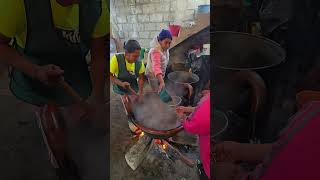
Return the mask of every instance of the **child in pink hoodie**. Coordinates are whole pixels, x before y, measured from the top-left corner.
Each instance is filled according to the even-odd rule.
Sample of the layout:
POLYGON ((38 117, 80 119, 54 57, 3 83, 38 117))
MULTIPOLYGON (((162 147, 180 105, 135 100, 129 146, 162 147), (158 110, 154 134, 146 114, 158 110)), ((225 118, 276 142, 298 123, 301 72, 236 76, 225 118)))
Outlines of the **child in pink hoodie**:
MULTIPOLYGON (((193 113, 188 117, 184 120, 182 122, 184 129, 188 132, 193 134, 197 134, 199 136, 200 150, 200 158, 202 162, 205 172, 209 180, 210 178, 210 93, 207 93, 201 100, 197 107, 195 108, 193 113)), ((178 107, 177 110, 178 115, 184 112, 186 112, 187 108, 186 107, 184 108, 178 107), (181 110, 184 109, 186 110, 181 110)), ((192 110, 192 107, 188 109, 192 110)))

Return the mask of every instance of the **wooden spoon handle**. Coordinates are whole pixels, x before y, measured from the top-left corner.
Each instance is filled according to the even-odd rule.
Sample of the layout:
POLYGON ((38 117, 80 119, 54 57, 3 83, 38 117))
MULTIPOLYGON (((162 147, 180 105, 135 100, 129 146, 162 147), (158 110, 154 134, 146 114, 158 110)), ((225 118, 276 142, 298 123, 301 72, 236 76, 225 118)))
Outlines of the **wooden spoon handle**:
POLYGON ((89 104, 72 88, 69 84, 64 81, 60 81, 60 83, 59 83, 61 87, 75 102, 80 104, 84 109, 89 110, 91 109, 89 104))

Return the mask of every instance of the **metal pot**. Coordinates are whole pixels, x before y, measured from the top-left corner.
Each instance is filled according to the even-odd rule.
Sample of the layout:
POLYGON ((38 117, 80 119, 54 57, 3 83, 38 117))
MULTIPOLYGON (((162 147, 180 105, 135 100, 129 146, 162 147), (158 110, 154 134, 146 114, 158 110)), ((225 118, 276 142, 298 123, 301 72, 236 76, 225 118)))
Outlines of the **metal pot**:
POLYGON ((216 137, 223 133, 228 127, 228 117, 223 112, 218 110, 214 110, 213 113, 213 134, 212 138, 215 139, 215 137, 216 137))
POLYGON ((179 132, 183 130, 183 128, 182 124, 180 124, 176 127, 168 130, 158 130, 150 128, 147 127, 140 123, 135 117, 133 113, 132 108, 133 103, 130 99, 128 95, 124 95, 123 98, 123 102, 127 112, 128 112, 128 117, 131 122, 145 133, 152 138, 159 139, 167 139, 175 135, 179 132))
POLYGON ((197 75, 190 72, 182 71, 175 71, 168 74, 169 83, 168 81, 166 84, 166 88, 169 93, 180 97, 184 97, 187 96, 188 98, 188 104, 190 104, 194 89, 193 85, 194 85, 199 81, 199 77, 197 75))
POLYGON ((236 70, 252 70, 269 68, 277 65, 285 61, 286 54, 284 50, 280 45, 273 41, 265 38, 245 33, 235 32, 222 31, 218 31, 213 33, 214 51, 213 55, 214 61, 214 65, 219 68, 223 69, 236 70))

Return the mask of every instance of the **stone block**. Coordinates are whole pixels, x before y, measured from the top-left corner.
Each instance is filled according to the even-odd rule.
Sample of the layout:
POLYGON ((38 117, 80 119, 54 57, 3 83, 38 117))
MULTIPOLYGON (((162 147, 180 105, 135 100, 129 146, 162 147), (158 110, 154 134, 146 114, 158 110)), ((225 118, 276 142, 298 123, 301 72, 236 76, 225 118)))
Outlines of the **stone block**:
POLYGON ((125 34, 124 31, 120 31, 118 32, 119 38, 125 38, 125 34))
POLYGON ((134 15, 138 14, 142 14, 142 12, 143 12, 141 7, 139 6, 137 6, 131 5, 129 9, 130 9, 130 14, 134 15))
POLYGON ((142 39, 148 39, 149 37, 150 32, 144 31, 146 32, 139 32, 139 37, 142 39))
POLYGON ((137 24, 133 24, 133 31, 138 31, 136 32, 144 31, 144 27, 145 29, 144 24, 139 24, 135 23, 137 24))
POLYGON ((156 24, 154 23, 146 23, 145 26, 145 31, 149 31, 156 30, 156 24))
POLYGON ((119 13, 118 15, 122 15, 125 16, 129 14, 130 12, 129 11, 130 9, 129 8, 124 6, 125 7, 120 7, 119 10, 120 8, 119 13))
POLYGON ((138 21, 141 22, 149 22, 150 20, 149 15, 138 15, 138 21))
POLYGON ((173 13, 165 13, 167 14, 163 14, 163 21, 166 22, 170 22, 174 21, 175 17, 173 13))
POLYGON ((143 14, 151 14, 155 12, 156 8, 156 6, 152 4, 144 4, 143 6, 142 4, 143 14))
POLYGON ((159 23, 158 25, 157 23, 156 30, 160 31, 162 29, 168 29, 168 24, 170 23, 159 23))
POLYGON ((126 16, 118 16, 117 18, 117 22, 120 23, 126 23, 127 21, 125 17, 126 16))
POLYGON ((174 11, 173 12, 177 10, 177 0, 173 0, 171 1, 170 2, 170 11, 174 11))
POLYGON ((114 1, 116 6, 124 6, 124 0, 117 0, 115 1, 114 1))
POLYGON ((128 16, 127 17, 127 22, 132 23, 138 23, 138 20, 137 15, 130 15, 128 16))
POLYGON ((150 37, 153 41, 153 38, 157 36, 159 34, 160 30, 158 31, 151 31, 150 33, 150 37))
POLYGON ((124 24, 122 25, 123 27, 123 31, 127 32, 128 31, 129 32, 133 30, 133 28, 132 24, 124 24))
POLYGON ((187 7, 187 9, 196 9, 197 8, 197 4, 196 4, 195 0, 188 0, 187 7))
POLYGON ((162 22, 163 20, 163 15, 159 13, 157 14, 151 14, 150 17, 150 22, 162 22))
POLYGON ((186 10, 184 13, 184 19, 182 20, 186 21, 190 21, 194 20, 195 16, 195 10, 186 10))
POLYGON ((186 9, 187 9, 187 4, 186 0, 177 0, 177 4, 176 9, 182 11, 186 9))
POLYGON ((120 25, 119 23, 115 25, 111 25, 116 28, 120 31, 123 31, 123 27, 121 23, 120 25))
POLYGON ((129 38, 133 39, 137 39, 139 36, 138 32, 134 31, 133 31, 129 33, 129 38))
POLYGON ((136 4, 136 0, 125 0, 127 1, 127 5, 130 6, 131 5, 135 5, 136 4))
POLYGON ((166 12, 170 11, 170 4, 168 3, 161 3, 163 4, 155 5, 155 12, 160 13, 158 12, 163 12, 168 13, 166 12))
POLYGON ((150 42, 153 40, 149 38, 150 39, 140 39, 138 40, 141 46, 145 48, 150 48, 150 42))

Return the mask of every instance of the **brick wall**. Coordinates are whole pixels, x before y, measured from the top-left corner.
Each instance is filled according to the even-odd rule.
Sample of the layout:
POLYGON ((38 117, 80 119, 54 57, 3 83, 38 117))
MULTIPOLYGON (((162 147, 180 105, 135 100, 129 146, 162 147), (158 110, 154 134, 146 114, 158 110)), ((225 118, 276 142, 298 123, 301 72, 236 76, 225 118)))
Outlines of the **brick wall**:
POLYGON ((198 5, 209 4, 211 0, 110 0, 110 9, 111 21, 112 33, 123 41, 131 38, 139 41, 142 46, 148 48, 150 42, 160 30, 164 28, 167 29, 169 23, 178 23, 183 26, 187 26, 194 21, 196 13, 197 13, 198 5))

